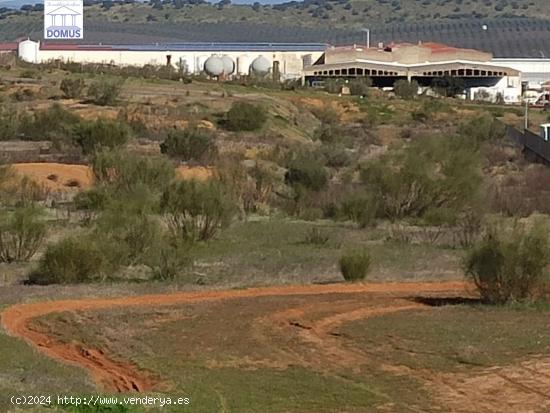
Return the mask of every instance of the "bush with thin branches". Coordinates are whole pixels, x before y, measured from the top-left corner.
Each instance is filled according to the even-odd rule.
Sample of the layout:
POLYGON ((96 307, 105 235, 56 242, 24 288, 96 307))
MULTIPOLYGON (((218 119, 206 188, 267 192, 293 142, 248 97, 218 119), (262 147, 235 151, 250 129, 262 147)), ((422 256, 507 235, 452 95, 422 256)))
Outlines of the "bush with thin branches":
POLYGON ((500 304, 513 301, 523 301, 535 298, 537 293, 537 288, 546 275, 546 270, 550 262, 550 242, 546 225, 536 223, 530 228, 525 228, 517 224, 510 228, 501 227, 491 228, 483 239, 474 246, 465 260, 465 272, 474 282, 480 293, 482 298, 491 303, 500 304))

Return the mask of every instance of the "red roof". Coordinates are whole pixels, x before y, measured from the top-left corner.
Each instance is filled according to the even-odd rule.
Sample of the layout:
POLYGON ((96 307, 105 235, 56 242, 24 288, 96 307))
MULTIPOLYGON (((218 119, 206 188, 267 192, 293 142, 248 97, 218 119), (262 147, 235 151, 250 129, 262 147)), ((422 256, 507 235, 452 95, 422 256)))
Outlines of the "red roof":
POLYGON ((93 45, 94 46, 83 45, 71 43, 40 43, 40 50, 111 50, 112 48, 111 46, 93 45))
POLYGON ((17 51, 18 47, 18 43, 14 42, 3 42, 5 43, 0 42, 0 51, 17 51))

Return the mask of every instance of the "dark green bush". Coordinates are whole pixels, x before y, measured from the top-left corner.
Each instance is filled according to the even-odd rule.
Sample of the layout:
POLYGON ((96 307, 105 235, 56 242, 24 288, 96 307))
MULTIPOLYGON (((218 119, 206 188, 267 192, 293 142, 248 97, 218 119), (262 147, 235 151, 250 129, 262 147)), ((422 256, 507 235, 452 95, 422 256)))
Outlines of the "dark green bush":
POLYGON ((83 79, 79 78, 65 78, 61 81, 60 88, 63 93, 64 97, 70 99, 76 99, 81 97, 83 93, 85 87, 85 83, 83 79))
POLYGON ((394 84, 394 91, 397 96, 403 99, 407 99, 407 100, 416 98, 418 94, 419 86, 418 82, 414 80, 410 81, 403 79, 399 79, 394 84))
POLYGON ((168 135, 164 142, 160 145, 161 152, 171 157, 177 158, 186 161, 197 161, 208 162, 213 159, 217 152, 217 148, 213 137, 211 133, 203 129, 191 128, 183 130, 173 130, 169 131, 168 135))
POLYGON ((262 128, 267 119, 267 112, 263 107, 246 102, 235 102, 227 113, 227 125, 230 130, 237 131, 253 131, 262 128))
POLYGON ((501 304, 512 301, 525 301, 536 297, 537 289, 546 274, 545 272, 550 261, 550 244, 546 226, 535 224, 530 230, 516 226, 514 229, 492 228, 487 234, 471 251, 465 261, 465 272, 474 282, 480 293, 482 298, 491 303, 501 304))
POLYGON ((76 126, 74 130, 74 140, 82 149, 84 154, 89 154, 99 149, 104 148, 113 149, 125 145, 132 137, 132 132, 129 126, 122 122, 104 119, 99 119, 95 121, 85 121, 76 126))
POLYGON ((371 261, 370 255, 366 249, 355 249, 344 253, 339 260, 339 265, 341 273, 346 281, 353 282, 364 280, 369 272, 371 261))
POLYGON ((351 80, 348 85, 349 86, 350 94, 354 96, 367 96, 370 88, 372 84, 372 80, 367 77, 363 78, 359 78, 351 80))
POLYGON ((326 188, 328 184, 328 174, 323 164, 317 157, 304 154, 299 154, 296 158, 290 161, 285 177, 285 183, 294 187, 299 186, 312 191, 320 191, 326 188))
POLYGON ((97 244, 87 237, 74 237, 67 238, 55 244, 49 246, 39 262, 38 268, 29 275, 29 281, 34 284, 67 284, 88 282, 101 277, 105 272, 108 267, 104 254, 97 244))
POLYGON ((95 81, 89 86, 88 91, 88 96, 90 100, 94 103, 102 106, 111 105, 115 105, 122 90, 123 83, 118 80, 99 79, 95 81))
POLYGON ((4 212, 0 220, 0 262, 28 261, 32 258, 44 241, 47 229, 45 222, 41 218, 41 210, 31 204, 30 206, 17 207, 13 213, 4 212))
POLYGON ((188 241, 205 241, 214 237, 220 229, 228 225, 236 213, 236 209, 225 189, 219 182, 212 180, 201 182, 194 180, 175 182, 163 193, 161 200, 161 208, 167 223, 175 237, 188 241))
POLYGON ((463 93, 465 89, 465 84, 462 78, 447 75, 443 77, 435 77, 432 81, 431 88, 436 91, 439 95, 447 97, 453 97, 463 93))
POLYGON ((356 193, 344 199, 340 206, 340 214, 345 218, 350 220, 359 225, 360 228, 365 228, 374 225, 379 207, 376 199, 366 194, 358 194, 356 193))

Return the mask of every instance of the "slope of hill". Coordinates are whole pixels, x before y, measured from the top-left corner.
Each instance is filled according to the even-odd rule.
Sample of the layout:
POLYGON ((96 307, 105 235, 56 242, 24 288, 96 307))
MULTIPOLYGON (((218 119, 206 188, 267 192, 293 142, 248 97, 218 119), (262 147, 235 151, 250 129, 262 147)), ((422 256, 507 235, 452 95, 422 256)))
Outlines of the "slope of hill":
MULTIPOLYGON (((151 4, 102 2, 85 7, 85 43, 103 42, 130 43, 184 41, 256 41, 273 42, 310 41, 336 44, 365 42, 366 38, 365 27, 371 29, 371 42, 434 40, 458 46, 476 48, 493 52, 496 56, 505 57, 533 56, 537 57, 550 55, 550 22, 544 18, 550 15, 550 2, 539 0, 397 0, 317 0, 294 1, 275 5, 250 5, 212 4, 197 0, 173 0, 170 4, 155 0, 151 4), (481 30, 484 24, 489 30, 481 30)), ((27 10, 0 14, 0 40, 11 40, 21 37, 41 38, 42 33, 42 11, 27 10)))

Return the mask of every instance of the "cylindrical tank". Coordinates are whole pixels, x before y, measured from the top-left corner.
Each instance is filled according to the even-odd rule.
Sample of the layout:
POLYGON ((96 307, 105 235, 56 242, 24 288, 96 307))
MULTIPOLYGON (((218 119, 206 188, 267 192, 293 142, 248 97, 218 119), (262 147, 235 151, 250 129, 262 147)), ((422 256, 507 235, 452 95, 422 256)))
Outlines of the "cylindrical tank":
POLYGON ((39 57, 38 59, 39 49, 39 42, 35 42, 29 39, 19 42, 18 49, 18 54, 19 58, 26 62, 33 63, 38 63, 39 57))
POLYGON ((222 59, 220 57, 216 56, 211 56, 205 61, 204 66, 204 70, 208 75, 213 76, 219 76, 223 74, 224 72, 224 63, 222 59))
POLYGON ((230 75, 234 73, 235 69, 235 63, 232 58, 224 54, 221 58, 223 62, 224 66, 224 74, 226 75, 230 75))
POLYGON ((250 58, 248 55, 242 55, 237 58, 237 74, 240 75, 248 75, 251 63, 250 58))
POLYGON ((261 55, 254 59, 254 60, 251 65, 251 71, 258 75, 263 75, 268 73, 271 67, 271 63, 267 58, 262 55, 261 55))
POLYGON ((196 57, 195 69, 195 73, 199 73, 203 71, 204 71, 204 65, 206 61, 208 58, 208 56, 203 55, 199 55, 201 56, 196 57))

